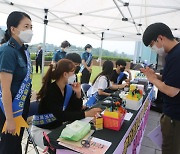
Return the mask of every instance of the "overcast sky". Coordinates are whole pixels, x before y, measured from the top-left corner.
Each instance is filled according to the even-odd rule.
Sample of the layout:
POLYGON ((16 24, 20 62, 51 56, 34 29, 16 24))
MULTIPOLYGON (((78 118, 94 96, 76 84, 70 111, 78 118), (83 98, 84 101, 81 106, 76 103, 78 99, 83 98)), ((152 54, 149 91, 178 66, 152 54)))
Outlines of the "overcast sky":
MULTIPOLYGON (((82 47, 89 43, 90 44, 95 48, 100 47, 101 43, 100 40, 91 39, 91 38, 76 34, 71 33, 55 28, 48 26, 47 27, 46 42, 60 46, 61 42, 65 40, 68 40, 71 44, 82 47)), ((106 49, 112 51, 125 52, 125 53, 133 55, 134 53, 135 46, 135 42, 131 41, 104 41, 103 44, 103 49, 106 49)), ((33 22, 33 34, 34 32, 33 38, 31 44, 39 43, 43 42, 44 25, 36 22, 33 22)), ((0 26, 6 26, 6 22, 7 18, 8 15, 0 13, 0 26)))

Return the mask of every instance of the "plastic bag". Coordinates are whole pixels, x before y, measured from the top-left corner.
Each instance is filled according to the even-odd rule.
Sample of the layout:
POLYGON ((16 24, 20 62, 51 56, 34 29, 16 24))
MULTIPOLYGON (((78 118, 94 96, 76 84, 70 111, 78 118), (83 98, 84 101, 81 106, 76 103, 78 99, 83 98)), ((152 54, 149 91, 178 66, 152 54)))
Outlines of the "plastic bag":
POLYGON ((72 123, 66 126, 62 131, 60 137, 64 139, 74 141, 78 141, 86 136, 89 132, 91 128, 90 124, 88 123, 77 120, 72 123))

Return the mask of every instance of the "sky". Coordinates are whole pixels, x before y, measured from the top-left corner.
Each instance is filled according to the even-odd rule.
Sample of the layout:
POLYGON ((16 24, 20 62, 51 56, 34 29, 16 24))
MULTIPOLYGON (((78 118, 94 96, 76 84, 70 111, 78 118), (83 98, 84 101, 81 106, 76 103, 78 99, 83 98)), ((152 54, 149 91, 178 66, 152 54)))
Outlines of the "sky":
MULTIPOLYGON (((87 44, 91 44, 93 47, 97 48, 101 46, 101 41, 84 36, 72 33, 67 32, 53 27, 47 26, 46 35, 46 43, 54 44, 55 45, 60 46, 61 42, 65 40, 67 40, 71 43, 69 44, 75 45, 79 47, 83 47, 87 44)), ((103 49, 106 49, 110 51, 115 51, 120 52, 118 53, 124 52, 128 54, 133 55, 134 54, 135 46, 135 42, 131 41, 103 41, 103 49)), ((32 44, 42 43, 43 41, 44 25, 36 22, 32 22, 33 26, 33 37, 31 43, 32 44)), ((2 13, 0 13, 0 26, 6 26, 7 15, 2 13)))

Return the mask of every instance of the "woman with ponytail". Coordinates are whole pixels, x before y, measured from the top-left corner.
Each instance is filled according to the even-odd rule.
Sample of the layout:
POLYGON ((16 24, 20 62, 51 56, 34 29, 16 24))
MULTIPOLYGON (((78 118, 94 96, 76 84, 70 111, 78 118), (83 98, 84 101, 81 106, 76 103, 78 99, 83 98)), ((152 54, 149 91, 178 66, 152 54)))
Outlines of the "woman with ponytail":
POLYGON ((15 11, 10 13, 7 19, 7 29, 4 37, 2 41, 2 45, 0 48, 0 108, 0 154, 21 154, 22 152, 21 146, 21 142, 24 130, 24 127, 28 126, 26 122, 27 117, 29 108, 30 101, 31 87, 31 64, 30 55, 25 46, 24 43, 30 43, 33 34, 32 31, 32 25, 31 18, 24 12, 15 11))
POLYGON ((43 144, 43 132, 49 133, 51 130, 56 128, 62 125, 63 122, 72 121, 82 119, 86 117, 93 117, 99 112, 101 112, 101 109, 97 108, 92 109, 88 111, 83 111, 82 108, 83 103, 81 97, 81 91, 80 84, 74 82, 76 78, 75 73, 74 75, 75 67, 75 66, 73 62, 67 59, 63 59, 54 64, 50 64, 50 66, 48 70, 43 79, 42 87, 37 95, 37 99, 39 102, 38 115, 34 116, 33 119, 33 125, 31 131, 35 140, 36 144, 43 149, 45 148, 43 144))

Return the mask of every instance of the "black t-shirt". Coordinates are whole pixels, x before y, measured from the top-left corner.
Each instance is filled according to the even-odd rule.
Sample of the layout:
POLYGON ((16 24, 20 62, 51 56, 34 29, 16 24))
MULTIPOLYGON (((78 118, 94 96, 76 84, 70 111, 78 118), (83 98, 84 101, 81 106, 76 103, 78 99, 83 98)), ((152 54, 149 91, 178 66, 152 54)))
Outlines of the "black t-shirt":
MULTIPOLYGON (((49 129, 53 129, 58 127, 62 125, 62 123, 68 121, 72 121, 81 119, 85 118, 84 110, 83 112, 82 109, 82 99, 78 99, 75 94, 73 91, 73 93, 68 104, 68 105, 64 112, 63 110, 64 98, 61 92, 61 91, 55 82, 53 82, 48 89, 46 95, 42 101, 40 101, 38 112, 38 114, 44 114, 51 113, 55 116, 57 120, 51 123, 45 125, 37 126, 39 127, 49 129)), ((65 95, 66 93, 66 87, 65 89, 65 95)))
MULTIPOLYGON (((164 66, 163 74, 162 78, 165 84, 176 88, 180 88, 180 43, 179 43, 172 49, 171 50, 168 54, 165 59, 166 61, 165 68, 164 66)), ((171 117, 171 118, 176 120, 180 120, 180 93, 174 97, 170 97, 164 94, 163 97, 163 112, 167 115, 171 117)))
POLYGON ((113 70, 112 76, 110 77, 110 81, 111 81, 116 84, 122 84, 123 81, 127 79, 127 74, 124 73, 124 74, 120 81, 117 83, 117 79, 119 75, 116 71, 117 70, 113 70))

